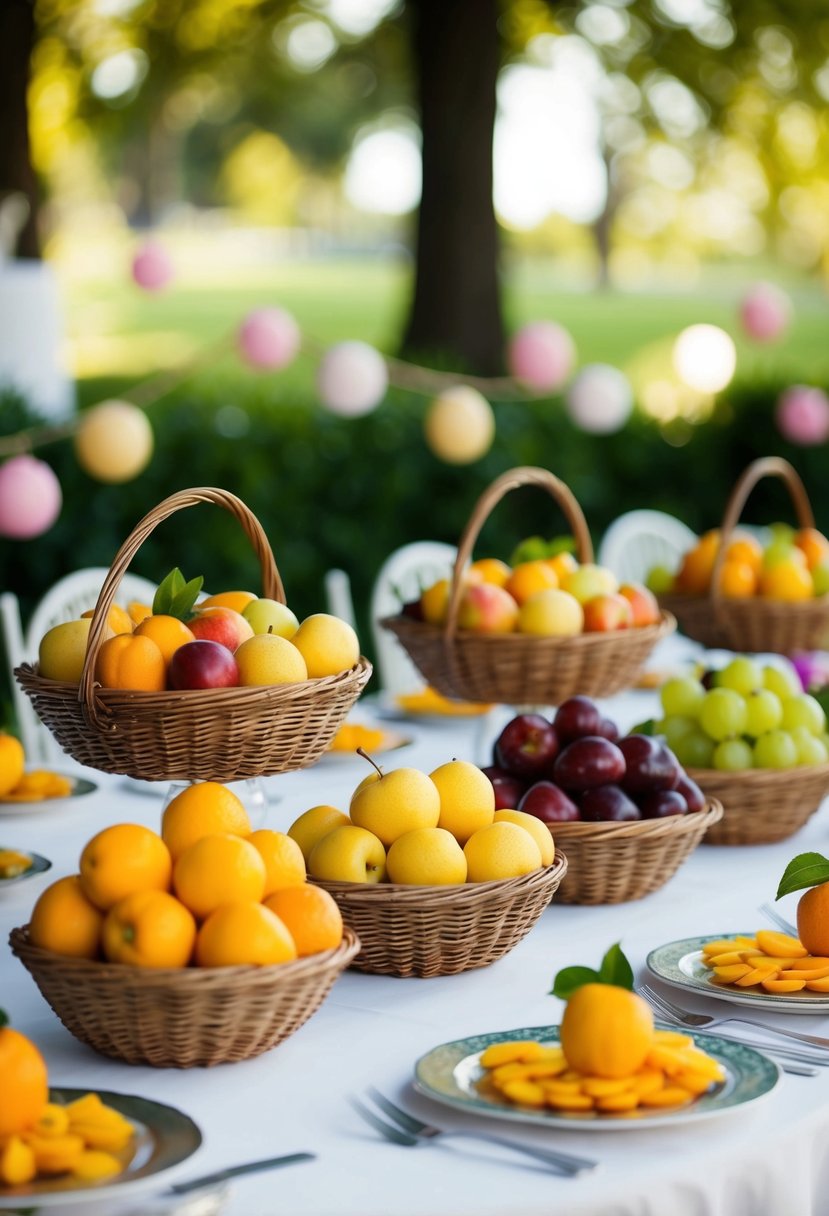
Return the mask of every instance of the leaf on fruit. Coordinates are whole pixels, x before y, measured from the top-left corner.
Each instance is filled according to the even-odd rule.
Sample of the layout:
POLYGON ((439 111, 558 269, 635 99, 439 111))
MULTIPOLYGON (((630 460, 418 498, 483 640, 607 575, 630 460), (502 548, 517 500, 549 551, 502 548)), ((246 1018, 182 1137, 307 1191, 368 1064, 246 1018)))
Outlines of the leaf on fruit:
POLYGON ((652 738, 655 734, 656 719, 650 719, 634 726, 628 733, 632 735, 644 735, 652 738))
POLYGON ((602 961, 599 972, 599 978, 600 982, 632 990, 634 986, 634 980, 633 971, 621 948, 620 943, 616 943, 608 949, 602 961))
POLYGON ((203 577, 200 576, 186 582, 180 569, 176 567, 167 574, 158 587, 153 600, 152 609, 153 615, 169 615, 184 621, 190 614, 203 584, 203 577))
POLYGON ((775 899, 779 899, 785 895, 800 890, 815 886, 829 881, 829 859, 816 852, 807 852, 797 856, 788 865, 780 881, 775 899))
POLYGON ((571 536, 558 536, 547 542, 547 557, 554 557, 561 553, 565 552, 575 554, 576 548, 575 539, 571 536))
POLYGON ((556 996, 563 1000, 567 1000, 580 987, 588 983, 600 982, 600 975, 593 969, 581 966, 570 966, 559 971, 555 977, 551 994, 556 996))
POLYGON ((510 557, 508 564, 513 567, 531 560, 539 560, 547 557, 547 543, 542 536, 533 536, 524 539, 515 548, 510 557))
POLYGON ((203 575, 188 581, 174 597, 168 614, 182 620, 190 616, 204 582, 203 575))

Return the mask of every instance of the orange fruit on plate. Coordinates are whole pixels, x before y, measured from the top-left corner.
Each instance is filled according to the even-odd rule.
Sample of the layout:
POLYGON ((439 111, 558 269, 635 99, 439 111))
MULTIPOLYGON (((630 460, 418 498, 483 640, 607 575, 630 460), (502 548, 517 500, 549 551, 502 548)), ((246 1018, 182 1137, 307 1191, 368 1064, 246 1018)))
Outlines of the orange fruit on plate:
POLYGON ((220 783, 207 781, 189 785, 171 800, 162 815, 161 835, 169 850, 174 862, 189 847, 204 836, 220 833, 224 833, 246 837, 251 833, 252 827, 243 803, 230 789, 220 783))
POLYGON ((265 865, 266 875, 264 896, 268 896, 283 888, 293 888, 306 882, 306 866, 302 850, 299 844, 287 834, 266 829, 261 829, 250 834, 247 839, 258 851, 265 865))
POLYGON ((110 909, 105 918, 102 933, 102 944, 104 953, 108 961, 144 967, 178 968, 187 966, 192 956, 197 930, 195 919, 184 905, 167 891, 152 890, 136 892, 120 901, 110 909))
POLYGON ((103 918, 101 912, 85 895, 78 874, 57 880, 45 889, 36 902, 30 918, 29 932, 32 943, 36 946, 59 954, 94 960, 98 956, 103 918))
POLYGON ((168 849, 161 837, 147 828, 137 824, 119 824, 105 829, 92 838, 83 849, 80 860, 80 881, 85 895, 97 908, 106 911, 116 903, 137 891, 152 890, 167 890, 171 882, 172 860, 168 849))
POLYGON ((201 838, 184 851, 176 862, 173 872, 173 885, 176 896, 198 919, 203 920, 222 904, 243 901, 261 901, 265 890, 267 869, 261 855, 253 844, 239 836, 228 834, 213 834, 201 838))
POLYGON ((22 745, 16 737, 8 734, 0 734, 0 798, 8 793, 18 785, 24 773, 25 763, 25 753, 22 745))
POLYGON ((554 590, 558 588, 559 584, 558 576, 545 559, 539 559, 521 563, 514 567, 510 576, 506 583, 504 588, 520 606, 526 602, 532 595, 544 590, 554 590))
POLYGON ((30 1127, 39 1119, 48 1102, 48 1084, 46 1064, 39 1050, 30 1040, 6 1024, 6 1017, 4 1013, 0 1017, 0 1073, 3 1083, 0 1087, 0 1139, 30 1127))
POLYGON ((797 911, 798 938, 809 954, 819 957, 829 957, 829 883, 822 883, 805 891, 798 902, 797 911))
POLYGON ((567 1002, 560 1026, 560 1041, 568 1065, 579 1072, 599 1077, 614 1078, 629 1077, 643 1065, 654 1041, 654 1025, 652 1011, 643 999, 627 989, 603 983, 587 983, 576 989, 567 1002))
POLYGON ((297 958, 296 946, 287 927, 271 909, 256 901, 247 900, 226 903, 215 909, 200 928, 196 943, 196 964, 202 967, 253 965, 272 965, 291 961, 297 958))
POLYGON ((279 890, 265 899, 264 906, 276 914, 288 929, 295 943, 298 956, 301 957, 337 948, 343 938, 343 922, 339 907, 328 891, 310 884, 279 890))
POLYGON ((145 637, 153 641, 161 652, 166 668, 175 652, 181 645, 195 640, 195 636, 184 622, 175 617, 164 614, 154 615, 150 614, 135 629, 135 636, 145 637))
POLYGON ((95 669, 95 677, 104 688, 153 692, 162 691, 166 685, 166 665, 162 652, 152 639, 138 634, 121 633, 105 641, 98 652, 95 669))

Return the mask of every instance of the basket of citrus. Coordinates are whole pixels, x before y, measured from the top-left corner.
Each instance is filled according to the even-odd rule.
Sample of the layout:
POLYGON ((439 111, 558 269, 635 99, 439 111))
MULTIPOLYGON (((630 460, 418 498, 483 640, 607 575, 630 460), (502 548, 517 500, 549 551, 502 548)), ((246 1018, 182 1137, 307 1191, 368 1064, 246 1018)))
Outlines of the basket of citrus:
POLYGON ((138 523, 117 553, 91 616, 56 626, 41 639, 38 665, 24 664, 15 670, 16 678, 62 747, 80 764, 148 780, 232 780, 299 769, 315 762, 325 751, 370 676, 371 666, 360 654, 358 637, 347 623, 322 612, 300 622, 286 606, 284 588, 263 526, 240 499, 221 489, 200 488, 178 492, 163 501, 138 523), (196 603, 202 580, 185 581, 177 569, 162 582, 153 604, 136 624, 122 610, 112 616, 114 596, 131 561, 157 525, 178 511, 203 503, 215 504, 232 513, 249 539, 261 565, 263 596, 231 591, 196 603))
POLYGON ((452 578, 427 589, 419 601, 381 623, 397 637, 427 681, 443 695, 470 701, 515 704, 555 704, 576 692, 607 696, 631 685, 656 642, 674 629, 675 622, 644 586, 620 586, 612 572, 593 563, 592 543, 583 513, 570 489, 548 470, 530 467, 513 469, 495 480, 477 501, 460 541, 452 578), (521 563, 512 568, 491 557, 469 564, 478 534, 495 506, 509 491, 528 485, 544 489, 561 507, 573 532, 577 556, 567 553, 521 563))
POLYGON ((660 605, 675 616, 683 633, 710 648, 789 654, 799 650, 819 649, 829 641, 829 540, 815 528, 815 519, 805 487, 793 467, 783 459, 772 457, 753 461, 738 480, 728 501, 720 528, 704 534, 685 555, 675 576, 662 571, 659 594, 660 605), (735 530, 751 490, 765 477, 778 477, 784 482, 793 503, 798 528, 776 525, 765 549, 753 535, 735 530))
POLYGON ((334 898, 346 923, 360 936, 361 948, 352 965, 357 969, 378 974, 426 977, 448 975, 487 965, 503 957, 528 933, 552 899, 567 869, 566 857, 556 850, 547 827, 531 816, 512 811, 496 811, 493 787, 483 771, 467 761, 452 760, 428 774, 412 767, 370 773, 353 792, 348 815, 330 806, 317 806, 300 815, 287 834, 301 846, 312 882, 334 898))
POLYGON ((27 926, 12 930, 9 944, 61 1021, 75 1037, 105 1055, 131 1063, 167 1067, 207 1066, 250 1058, 270 1049, 295 1031, 315 1012, 359 949, 359 939, 344 923, 334 899, 307 881, 302 849, 287 834, 266 830, 252 831, 243 806, 233 793, 217 783, 199 783, 186 788, 165 808, 160 835, 138 824, 117 824, 101 831, 83 847, 78 874, 58 880, 40 895, 27 926))

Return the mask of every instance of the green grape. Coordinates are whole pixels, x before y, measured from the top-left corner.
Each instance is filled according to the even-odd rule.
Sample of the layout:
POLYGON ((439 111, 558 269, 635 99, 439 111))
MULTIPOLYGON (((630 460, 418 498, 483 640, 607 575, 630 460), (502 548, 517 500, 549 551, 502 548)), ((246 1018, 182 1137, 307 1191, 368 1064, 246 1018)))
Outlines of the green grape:
POLYGON ((762 667, 754 660, 747 657, 737 657, 728 664, 719 674, 718 687, 732 690, 744 696, 759 688, 763 688, 763 674, 762 667))
POLYGON ((673 589, 674 579, 674 575, 666 566, 654 566, 647 574, 645 582, 646 587, 653 593, 657 595, 661 594, 668 593, 673 589))
POLYGON ((791 735, 796 744, 798 755, 798 763, 802 765, 824 764, 829 758, 829 751, 821 737, 816 737, 804 726, 798 726, 791 731, 791 735))
POLYGON ((729 739, 719 743, 714 750, 713 757, 713 767, 718 770, 731 772, 742 771, 753 767, 754 758, 751 746, 742 739, 729 739))
POLYGON ((801 683, 796 671, 792 665, 788 664, 784 666, 764 666, 763 671, 763 686, 777 695, 780 699, 784 701, 791 697, 799 695, 803 691, 801 683))
POLYGON ((699 730, 698 730, 683 736, 671 749, 682 766, 689 768, 711 768, 713 764, 714 743, 710 738, 699 730))
POLYGON ((687 735, 698 730, 698 725, 695 719, 687 716, 674 714, 666 717, 655 724, 654 730, 656 734, 662 734, 671 750, 675 750, 676 744, 687 735))
POLYGON ((755 738, 762 734, 775 729, 780 726, 783 715, 783 704, 777 694, 765 689, 759 689, 749 695, 746 699, 746 718, 745 733, 755 738))
POLYGON ((719 687, 710 691, 706 695, 701 708, 699 718, 703 731, 716 741, 741 735, 745 729, 747 711, 745 700, 735 690, 719 687))
POLYGON ((818 701, 813 697, 804 693, 784 701, 782 709, 781 730, 792 731, 799 726, 804 726, 815 736, 821 736, 826 729, 826 720, 824 712, 818 701))
POLYGON ((680 715, 695 718, 705 697, 705 690, 699 681, 691 676, 670 678, 661 688, 661 702, 666 716, 680 715))
POLYGON ((762 735, 757 739, 754 748, 754 758, 755 766, 759 768, 784 769, 795 767, 798 763, 798 750, 797 745, 792 735, 780 730, 774 730, 762 735))

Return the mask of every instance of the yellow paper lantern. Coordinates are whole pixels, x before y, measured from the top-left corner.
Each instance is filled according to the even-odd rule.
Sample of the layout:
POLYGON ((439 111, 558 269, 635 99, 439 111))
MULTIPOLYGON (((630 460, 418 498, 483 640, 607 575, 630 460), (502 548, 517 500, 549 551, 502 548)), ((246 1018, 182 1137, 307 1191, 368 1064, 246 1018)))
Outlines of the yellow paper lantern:
POLYGON ((484 456, 491 446, 495 431, 495 420, 490 404, 479 392, 469 386, 457 385, 444 391, 431 403, 425 421, 425 435, 427 444, 436 456, 450 464, 468 464, 484 456))
POLYGON ((110 400, 91 408, 82 416, 75 438, 75 453, 81 468, 96 480, 107 483, 121 483, 133 479, 143 471, 152 456, 154 442, 152 429, 144 411, 125 401, 110 400))

